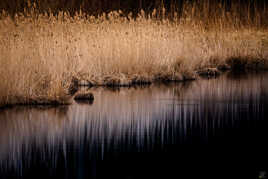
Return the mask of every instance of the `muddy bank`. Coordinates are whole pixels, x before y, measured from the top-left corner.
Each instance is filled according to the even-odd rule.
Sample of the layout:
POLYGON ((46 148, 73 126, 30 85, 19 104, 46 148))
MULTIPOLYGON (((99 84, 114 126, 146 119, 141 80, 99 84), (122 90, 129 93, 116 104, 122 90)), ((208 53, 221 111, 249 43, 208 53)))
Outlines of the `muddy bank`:
POLYGON ((170 82, 183 82, 197 79, 198 76, 196 72, 190 72, 186 74, 175 73, 162 75, 164 74, 159 74, 148 76, 150 75, 140 75, 128 76, 124 75, 118 76, 116 75, 112 76, 106 76, 102 78, 98 79, 87 79, 79 77, 73 77, 71 86, 70 87, 70 91, 74 90, 72 89, 77 89, 84 86, 91 87, 122 87, 143 86, 148 86, 156 82, 165 82, 163 83, 170 82))
POLYGON ((262 59, 258 59, 242 57, 233 57, 226 60, 226 63, 222 63, 218 65, 210 65, 210 67, 205 67, 197 69, 193 71, 189 71, 183 74, 177 72, 170 74, 157 74, 149 76, 138 75, 130 76, 125 75, 117 76, 118 75, 110 76, 106 76, 102 78, 96 79, 89 79, 82 77, 73 77, 72 82, 70 89, 72 90, 77 89, 82 86, 93 87, 124 87, 143 86, 147 86, 153 83, 157 83, 178 82, 182 82, 196 80, 200 77, 213 78, 217 77, 227 72, 246 72, 250 73, 252 71, 268 71, 268 60, 262 59))

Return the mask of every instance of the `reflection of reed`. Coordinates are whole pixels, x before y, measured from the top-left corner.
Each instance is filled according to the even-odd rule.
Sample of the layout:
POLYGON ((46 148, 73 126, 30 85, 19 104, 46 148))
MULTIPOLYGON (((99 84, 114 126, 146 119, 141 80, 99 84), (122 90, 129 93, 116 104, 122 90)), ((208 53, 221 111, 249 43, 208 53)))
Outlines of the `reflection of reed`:
POLYGON ((73 105, 66 109, 50 109, 42 111, 34 109, 7 110, 0 113, 0 165, 7 167, 12 166, 18 167, 20 161, 24 158, 31 161, 32 152, 37 151, 41 152, 41 160, 48 160, 52 162, 57 160, 59 156, 64 156, 66 161, 68 152, 75 148, 79 151, 83 149, 89 151, 91 157, 96 155, 103 159, 105 153, 118 150, 124 150, 147 151, 153 150, 155 146, 162 147, 167 144, 173 144, 191 140, 194 135, 207 140, 207 136, 217 134, 217 130, 226 127, 234 127, 244 120, 262 119, 264 117, 264 100, 260 99, 265 97, 267 101, 267 78, 263 75, 256 75, 241 79, 231 79, 223 77, 213 80, 202 80, 190 83, 186 87, 182 84, 175 84, 168 87, 159 85, 141 89, 127 88, 122 89, 115 92, 102 88, 94 89, 95 100, 93 105, 73 105))

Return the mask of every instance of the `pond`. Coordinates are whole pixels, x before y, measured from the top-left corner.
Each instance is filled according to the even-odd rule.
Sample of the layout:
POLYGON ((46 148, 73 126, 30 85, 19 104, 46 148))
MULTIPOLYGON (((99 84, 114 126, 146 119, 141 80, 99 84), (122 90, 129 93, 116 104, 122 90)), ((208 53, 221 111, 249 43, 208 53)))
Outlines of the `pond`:
POLYGON ((268 119, 268 73, 240 74, 227 73, 215 79, 205 79, 184 83, 155 84, 145 87, 112 89, 106 88, 89 89, 94 95, 95 99, 92 104, 74 103, 73 105, 54 108, 19 107, 7 109, 0 111, 0 178, 64 178, 68 179, 101 178, 195 178, 256 178, 265 177, 268 167, 267 143, 268 119))

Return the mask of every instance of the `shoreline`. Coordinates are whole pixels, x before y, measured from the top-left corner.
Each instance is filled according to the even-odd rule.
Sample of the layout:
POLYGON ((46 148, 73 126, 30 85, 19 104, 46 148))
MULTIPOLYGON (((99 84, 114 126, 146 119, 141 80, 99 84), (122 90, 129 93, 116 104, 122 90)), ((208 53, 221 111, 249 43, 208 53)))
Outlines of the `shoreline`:
MULTIPOLYGON (((268 72, 268 69, 255 70, 249 69, 237 70, 227 69, 229 70, 220 71, 220 74, 211 74, 213 75, 208 74, 204 75, 205 74, 196 74, 196 78, 187 79, 181 80, 162 80, 164 79, 158 80, 154 80, 150 82, 130 84, 128 85, 113 84, 107 85, 96 85, 92 84, 88 85, 79 85, 79 84, 75 87, 73 88, 77 88, 77 90, 73 95, 69 94, 69 99, 59 100, 53 100, 44 98, 40 99, 27 99, 27 102, 22 102, 14 103, 10 104, 0 105, 0 110, 8 109, 19 106, 28 107, 41 108, 46 107, 54 107, 67 106, 72 105, 75 100, 76 102, 75 98, 77 93, 81 87, 96 88, 108 88, 117 89, 124 88, 147 87, 153 84, 162 84, 167 85, 171 83, 176 84, 189 82, 199 80, 200 78, 209 80, 210 79, 216 79, 220 76, 224 74, 231 73, 244 73, 242 74, 259 73, 268 72)), ((26 98, 22 98, 20 99, 24 99, 26 98)), ((94 100, 94 95, 93 98, 94 100)))

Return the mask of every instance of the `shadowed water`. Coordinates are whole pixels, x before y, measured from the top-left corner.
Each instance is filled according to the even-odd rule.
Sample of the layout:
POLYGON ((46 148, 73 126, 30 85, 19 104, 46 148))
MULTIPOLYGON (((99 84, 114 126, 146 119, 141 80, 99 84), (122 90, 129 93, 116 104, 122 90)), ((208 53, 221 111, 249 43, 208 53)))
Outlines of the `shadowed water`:
POLYGON ((268 92, 268 74, 227 74, 215 79, 205 80, 205 79, 187 83, 163 85, 154 85, 145 88, 97 89, 91 89, 95 97, 93 105, 83 104, 77 104, 50 109, 21 107, 0 111, 0 178, 96 178, 179 178, 199 178, 203 177, 220 178, 258 178, 260 172, 267 171, 268 164, 267 147, 268 92))

